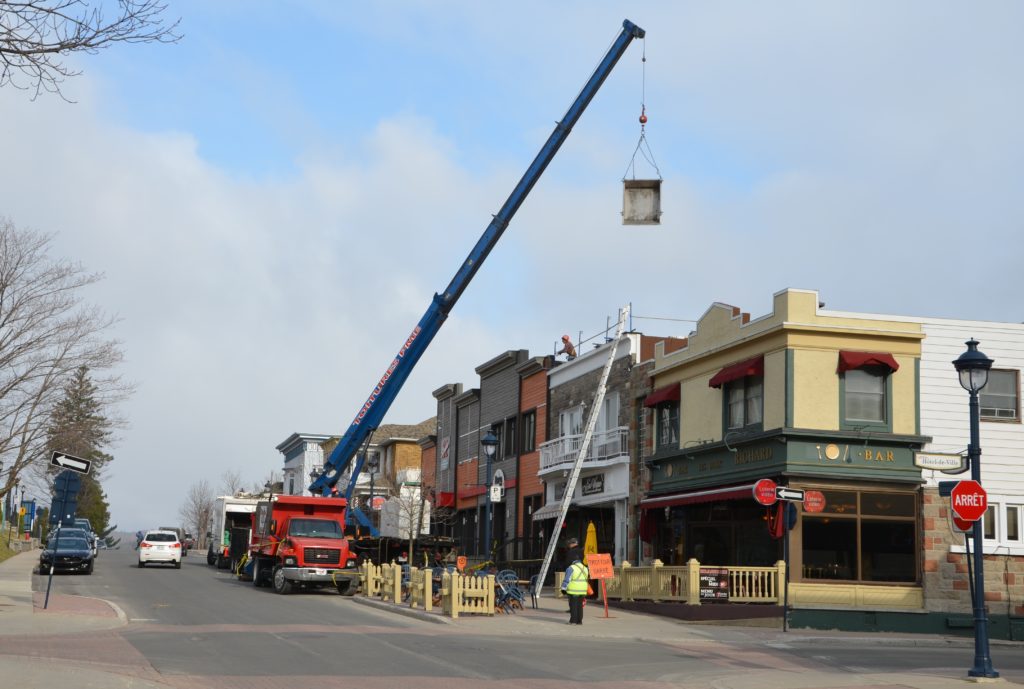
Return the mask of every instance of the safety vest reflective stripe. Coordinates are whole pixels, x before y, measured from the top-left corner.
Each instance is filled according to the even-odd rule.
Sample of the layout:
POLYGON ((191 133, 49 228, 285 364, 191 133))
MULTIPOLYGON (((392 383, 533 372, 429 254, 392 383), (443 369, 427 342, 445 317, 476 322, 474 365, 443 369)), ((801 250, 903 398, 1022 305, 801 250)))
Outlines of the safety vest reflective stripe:
POLYGON ((588 571, 586 567, 580 563, 575 563, 570 566, 569 573, 569 581, 566 586, 566 593, 570 595, 586 595, 588 586, 588 571))

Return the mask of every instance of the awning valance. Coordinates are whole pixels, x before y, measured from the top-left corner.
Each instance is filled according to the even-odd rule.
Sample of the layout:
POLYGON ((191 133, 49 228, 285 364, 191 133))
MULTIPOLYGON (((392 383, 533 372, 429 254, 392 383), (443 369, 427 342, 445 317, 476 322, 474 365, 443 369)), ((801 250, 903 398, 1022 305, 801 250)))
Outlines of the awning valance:
POLYGON ((654 407, 661 403, 671 401, 680 401, 680 385, 678 383, 660 388, 649 395, 644 399, 644 407, 654 407))
POLYGON ((746 498, 753 499, 753 484, 695 491, 651 498, 641 501, 640 507, 644 510, 724 500, 734 500, 746 498))
POLYGON ((454 492, 439 491, 437 494, 436 508, 455 507, 455 496, 454 492))
POLYGON ((558 516, 560 509, 560 503, 551 503, 541 507, 532 514, 532 520, 537 521, 547 519, 552 519, 558 516))
POLYGON ((719 371, 709 382, 709 387, 719 388, 724 384, 746 377, 751 376, 763 375, 764 369, 764 357, 762 355, 728 366, 719 371))
POLYGON ((851 351, 844 350, 839 352, 839 358, 838 362, 837 373, 873 366, 884 367, 888 368, 894 372, 899 369, 899 365, 891 354, 887 353, 851 351))

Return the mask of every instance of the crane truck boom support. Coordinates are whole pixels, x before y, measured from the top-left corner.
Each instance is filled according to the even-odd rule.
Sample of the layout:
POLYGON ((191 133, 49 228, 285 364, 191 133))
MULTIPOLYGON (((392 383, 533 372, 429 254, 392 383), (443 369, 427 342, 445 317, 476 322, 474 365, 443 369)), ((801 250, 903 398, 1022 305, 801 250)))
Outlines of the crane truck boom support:
MULTIPOLYGON (((626 19, 620 33, 594 72, 499 211, 488 226, 443 293, 435 294, 429 307, 371 393, 341 440, 325 461, 324 470, 307 488, 314 494, 328 495, 355 458, 345 495, 351 505, 352 490, 362 469, 363 455, 359 450, 381 422, 404 383, 464 291, 578 120, 633 39, 645 37, 645 31, 626 19)), ((355 508, 349 508, 355 517, 360 516, 355 508)))

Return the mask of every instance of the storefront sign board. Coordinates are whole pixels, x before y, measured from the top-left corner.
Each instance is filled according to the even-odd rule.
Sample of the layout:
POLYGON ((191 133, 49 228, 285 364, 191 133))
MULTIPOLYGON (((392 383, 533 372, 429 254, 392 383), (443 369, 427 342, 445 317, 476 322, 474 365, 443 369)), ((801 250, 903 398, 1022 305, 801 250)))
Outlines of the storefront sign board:
POLYGON ((710 600, 727 601, 729 598, 729 569, 724 567, 701 567, 699 570, 699 598, 702 600, 710 600))

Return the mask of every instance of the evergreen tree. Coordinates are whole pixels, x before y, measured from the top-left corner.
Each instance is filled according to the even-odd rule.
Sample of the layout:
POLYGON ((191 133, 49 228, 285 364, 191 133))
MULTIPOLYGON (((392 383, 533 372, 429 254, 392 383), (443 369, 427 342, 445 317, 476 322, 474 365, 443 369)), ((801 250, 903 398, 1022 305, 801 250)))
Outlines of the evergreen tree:
POLYGON ((102 412, 102 403, 97 397, 97 388, 90 378, 88 368, 82 365, 74 373, 70 381, 65 385, 62 398, 56 405, 51 414, 47 430, 47 442, 50 451, 57 451, 93 461, 92 471, 95 476, 112 458, 102 450, 111 440, 111 422, 102 412))
POLYGON ((99 482, 100 472, 113 458, 103 450, 112 439, 111 421, 103 413, 103 405, 97 394, 98 389, 89 376, 88 368, 82 365, 74 373, 63 389, 63 396, 51 412, 47 430, 47 445, 50 452, 55 451, 90 460, 92 464, 91 474, 83 476, 77 503, 77 516, 88 518, 95 532, 101 533, 107 528, 110 517, 106 496, 99 482))

